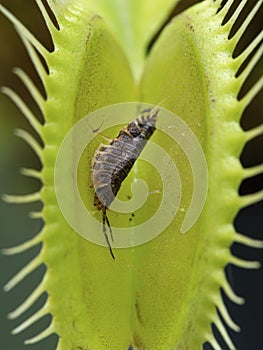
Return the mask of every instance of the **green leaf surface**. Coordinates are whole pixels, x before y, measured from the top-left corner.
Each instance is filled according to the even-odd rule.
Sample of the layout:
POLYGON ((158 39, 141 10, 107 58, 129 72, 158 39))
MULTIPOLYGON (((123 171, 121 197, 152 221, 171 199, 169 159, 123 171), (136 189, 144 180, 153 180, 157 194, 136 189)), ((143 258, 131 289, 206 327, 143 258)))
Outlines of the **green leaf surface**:
POLYGON ((172 0, 154 1, 146 0, 142 1, 138 0, 126 0, 128 1, 118 0, 107 1, 101 0, 90 0, 87 5, 98 14, 103 17, 128 57, 134 73, 137 79, 139 78, 142 72, 146 56, 147 45, 165 21, 168 15, 175 6, 180 0, 172 0))

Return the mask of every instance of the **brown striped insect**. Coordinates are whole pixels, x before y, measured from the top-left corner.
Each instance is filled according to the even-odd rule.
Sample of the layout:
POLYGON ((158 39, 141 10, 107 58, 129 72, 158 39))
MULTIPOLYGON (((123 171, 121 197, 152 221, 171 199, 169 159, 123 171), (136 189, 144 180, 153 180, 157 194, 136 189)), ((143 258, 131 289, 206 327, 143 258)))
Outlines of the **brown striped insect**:
POLYGON ((112 257, 114 259, 115 259, 107 232, 107 226, 112 240, 113 242, 113 236, 111 226, 107 215, 107 211, 115 198, 120 188, 122 183, 129 173, 146 144, 147 140, 149 140, 156 128, 155 126, 159 109, 154 108, 145 110, 135 119, 122 129, 117 136, 111 141, 109 145, 100 145, 94 156, 92 163, 92 174, 93 186, 95 190, 94 201, 94 205, 97 209, 102 211, 102 218, 103 232, 112 257))

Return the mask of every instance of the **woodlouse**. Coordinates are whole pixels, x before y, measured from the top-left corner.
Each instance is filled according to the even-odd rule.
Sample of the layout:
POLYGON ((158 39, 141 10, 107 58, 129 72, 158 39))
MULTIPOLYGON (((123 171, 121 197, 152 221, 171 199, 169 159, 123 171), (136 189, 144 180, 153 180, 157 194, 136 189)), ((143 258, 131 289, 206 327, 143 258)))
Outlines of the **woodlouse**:
POLYGON ((155 126, 159 109, 155 108, 142 111, 137 118, 128 123, 110 143, 109 145, 100 145, 94 156, 92 163, 92 174, 93 186, 95 191, 94 200, 94 205, 98 210, 102 210, 102 218, 103 232, 112 257, 114 259, 115 259, 106 229, 106 224, 113 242, 113 238, 111 226, 107 216, 107 210, 116 196, 120 188, 122 183, 129 173, 138 157, 155 130, 155 126))

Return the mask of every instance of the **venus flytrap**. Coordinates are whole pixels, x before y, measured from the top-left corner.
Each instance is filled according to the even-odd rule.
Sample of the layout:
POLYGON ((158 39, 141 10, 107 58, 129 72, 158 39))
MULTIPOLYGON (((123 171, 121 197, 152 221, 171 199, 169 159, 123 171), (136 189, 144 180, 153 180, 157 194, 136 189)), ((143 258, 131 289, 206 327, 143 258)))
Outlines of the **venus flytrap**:
MULTIPOLYGON (((241 1, 236 11, 223 26, 222 23, 234 1, 229 0, 219 12, 221 1, 206 0, 196 5, 172 20, 163 31, 147 58, 145 52, 151 38, 177 1, 127 1, 125 7, 122 1, 86 1, 64 0, 48 2, 57 19, 59 31, 53 24, 41 0, 36 0, 53 40, 54 51, 50 52, 9 12, 0 4, 0 11, 12 21, 26 47, 46 90, 47 100, 43 99, 26 74, 20 68, 15 71, 33 96, 45 118, 45 124, 41 125, 17 94, 8 88, 2 89, 18 106, 44 142, 43 150, 30 134, 23 131, 16 132, 35 150, 43 165, 42 171, 24 170, 24 174, 41 179, 43 186, 40 192, 24 196, 4 196, 8 202, 24 203, 40 200, 44 203, 43 211, 32 216, 44 218, 45 226, 38 236, 18 247, 6 249, 5 254, 17 254, 43 241, 43 246, 39 255, 6 284, 5 290, 10 290, 43 261, 47 267, 45 278, 24 303, 9 314, 10 318, 17 318, 27 310, 45 290, 49 296, 44 307, 15 329, 18 334, 49 312, 54 316, 50 327, 26 343, 34 343, 55 332, 60 336, 58 349, 65 350, 72 349, 93 350, 114 349, 127 350, 131 344, 134 349, 183 350, 200 349, 206 340, 217 350, 221 348, 211 331, 211 323, 215 324, 230 350, 235 348, 225 329, 217 310, 230 328, 238 332, 239 328, 231 319, 220 295, 220 287, 236 304, 244 301, 232 291, 223 269, 229 263, 246 268, 258 268, 258 263, 241 260, 231 255, 230 246, 234 241, 261 249, 262 243, 235 232, 233 221, 239 209, 263 198, 263 192, 241 197, 237 193, 242 179, 262 173, 262 165, 244 170, 239 161, 239 156, 246 142, 263 132, 261 126, 245 133, 239 124, 242 113, 263 85, 260 79, 241 100, 237 99, 240 89, 262 54, 262 32, 237 58, 233 58, 234 49, 262 3, 258 1, 235 35, 229 40, 229 34, 247 1, 241 1), (203 212, 189 232, 182 234, 179 230, 190 202, 194 185, 191 177, 184 176, 181 210, 166 230, 153 240, 141 246, 117 250, 116 261, 112 261, 106 248, 94 244, 81 238, 69 227, 58 206, 54 186, 54 167, 60 145, 68 131, 84 116, 101 107, 115 103, 136 100, 158 104, 162 99, 165 107, 180 116, 193 130, 205 152, 209 174, 209 192, 203 212), (256 47, 259 47, 242 73, 237 76, 240 67, 256 47), (46 73, 36 51, 45 59, 48 69, 46 73)), ((156 140, 169 151, 182 175, 192 170, 178 147, 158 133, 156 140)), ((79 188, 88 201, 92 201, 94 192, 87 188, 88 166, 81 162, 79 188)), ((151 183, 151 169, 139 162, 137 171, 151 183)), ((135 173, 131 173, 128 180, 132 182, 135 173)), ((84 151, 87 156, 94 149, 84 151)), ((74 156, 74 147, 69 159, 74 156)))

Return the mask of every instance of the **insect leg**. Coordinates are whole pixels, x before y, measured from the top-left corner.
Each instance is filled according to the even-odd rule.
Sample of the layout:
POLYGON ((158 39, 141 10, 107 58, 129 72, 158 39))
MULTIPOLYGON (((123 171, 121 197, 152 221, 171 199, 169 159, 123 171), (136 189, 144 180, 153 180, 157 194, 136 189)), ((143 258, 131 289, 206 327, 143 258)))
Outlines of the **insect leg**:
POLYGON ((109 241, 108 235, 107 235, 105 222, 108 224, 106 225, 110 228, 109 229, 112 237, 112 231, 109 225, 109 223, 106 213, 106 209, 104 209, 103 212, 103 231, 108 247, 109 247, 112 258, 115 260, 115 256, 114 256, 111 245, 109 241))

